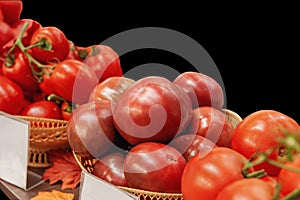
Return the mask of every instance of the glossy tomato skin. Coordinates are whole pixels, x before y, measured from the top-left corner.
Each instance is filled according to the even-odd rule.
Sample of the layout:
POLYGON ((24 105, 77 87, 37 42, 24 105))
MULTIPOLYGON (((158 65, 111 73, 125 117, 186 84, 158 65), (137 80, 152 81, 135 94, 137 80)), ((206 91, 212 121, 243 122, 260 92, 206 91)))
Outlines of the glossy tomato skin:
POLYGON ((89 100, 89 101, 93 101, 101 99, 104 99, 112 101, 115 103, 117 102, 121 94, 136 81, 132 80, 134 79, 127 78, 123 76, 113 76, 115 77, 110 77, 99 83, 93 90, 90 95, 89 100))
POLYGON ((62 119, 62 116, 60 107, 55 103, 51 101, 45 100, 41 100, 39 101, 33 102, 25 107, 22 111, 21 114, 23 116, 27 116, 43 118, 57 119, 60 120, 62 119))
POLYGON ((170 146, 160 143, 154 142, 145 142, 139 144, 135 146, 130 150, 125 158, 124 163, 124 171, 126 180, 129 187, 141 189, 151 191, 158 192, 177 193, 181 193, 181 179, 183 171, 186 165, 186 162, 183 156, 174 148, 170 146))
MULTIPOLYGON (((295 133, 299 126, 295 120, 288 116, 280 112, 273 110, 259 110, 245 117, 241 123, 237 126, 233 134, 232 139, 232 148, 248 158, 252 157, 257 151, 260 152, 266 151, 268 149, 273 148, 278 145, 277 139, 284 136, 283 131, 287 131, 291 133, 295 133)), ((280 170, 280 168, 264 162, 262 164, 255 166, 255 169, 265 169, 268 175, 273 176, 277 176, 280 170)), ((270 154, 269 158, 282 162, 286 162, 284 158, 287 155, 281 155, 277 149, 270 154)))
POLYGON ((68 40, 62 30, 61 30, 56 27, 50 26, 46 26, 48 27, 41 27, 34 32, 32 36, 30 44, 33 45, 39 42, 43 43, 42 44, 36 47, 32 48, 32 54, 34 58, 43 63, 56 62, 60 62, 64 60, 67 56, 69 52, 69 44, 68 40))
POLYGON ((242 169, 247 159, 243 156, 237 152, 227 147, 216 147, 211 150, 205 157, 201 157, 195 156, 188 162, 184 170, 182 177, 182 192, 184 200, 191 200, 204 198, 207 200, 214 200, 220 191, 222 189, 227 185, 237 180, 244 178, 242 173, 242 169))
POLYGON ((28 60, 24 53, 20 51, 14 51, 6 58, 6 62, 3 63, 2 67, 2 71, 5 76, 10 78, 10 79, 15 81, 24 91, 32 92, 39 91, 39 84, 33 73, 33 71, 31 68, 28 60))
POLYGON ((0 28, 1 26, 0 31, 0 54, 3 50, 3 46, 11 40, 13 40, 15 37, 13 30, 8 24, 0 20, 0 28))
POLYGON ((74 152, 84 157, 89 158, 100 158, 112 148, 114 144, 116 137, 116 131, 113 124, 112 120, 111 101, 101 100, 103 101, 99 101, 89 102, 85 104, 80 105, 74 110, 72 115, 68 122, 67 131, 67 135, 70 146, 74 152))
POLYGON ((227 118, 225 113, 221 110, 210 106, 203 106, 201 107, 195 108, 193 111, 193 119, 190 125, 190 132, 195 133, 212 141, 218 146, 229 147, 231 147, 231 140, 233 133, 235 129, 234 127, 227 118))
POLYGON ((14 23, 15 22, 20 19, 20 15, 23 8, 23 5, 21 0, 16 0, 12 1, 0 1, 0 14, 1 12, 3 16, 3 20, 10 25, 14 23))
POLYGON ((110 46, 104 45, 98 44, 100 45, 94 45, 91 47, 92 49, 88 56, 85 58, 84 63, 90 66, 95 72, 100 83, 109 77, 116 76, 123 76, 123 74, 122 70, 119 56, 110 46))
POLYGON ((188 124, 192 116, 192 111, 190 99, 188 97, 181 89, 167 79, 156 76, 150 76, 138 80, 122 94, 113 109, 114 124, 119 132, 130 144, 134 145, 143 142, 151 141, 162 142, 168 142, 177 134, 181 132, 188 124))
MULTIPOLYGON (((278 175, 278 183, 282 186, 281 191, 282 195, 284 196, 295 190, 300 188, 300 173, 297 173, 292 171, 288 169, 281 169, 278 175)), ((300 170, 300 157, 298 156, 296 156, 293 161, 285 163, 286 166, 300 170)))
POLYGON ((98 80, 96 75, 90 67, 83 63, 77 60, 73 59, 69 59, 61 62, 57 64, 51 75, 53 89, 58 95, 67 100, 79 104, 83 104, 88 102, 89 96, 94 87, 98 84, 98 80))
POLYGON ((104 180, 117 186, 122 186, 126 187, 128 186, 125 178, 124 169, 124 162, 125 156, 123 153, 117 152, 113 152, 97 160, 93 168, 92 174, 104 180))
POLYGON ((224 94, 221 86, 216 80, 211 77, 199 72, 195 72, 190 71, 182 73, 173 81, 173 82, 183 88, 184 91, 188 94, 191 99, 193 108, 196 108, 202 106, 211 106, 219 109, 223 107, 224 103, 224 94))
POLYGON ((2 75, 0 75, 0 110, 6 112, 10 114, 14 114, 15 115, 20 113, 25 103, 24 98, 24 94, 22 90, 19 85, 6 77, 2 75))
POLYGON ((221 190, 215 200, 241 200, 239 199, 248 200, 273 200, 274 198, 273 196, 275 192, 275 188, 273 187, 268 183, 264 181, 257 178, 249 178, 245 179, 242 179, 235 181, 227 186, 221 190))
POLYGON ((62 118, 67 121, 71 118, 73 111, 74 110, 79 106, 77 105, 67 101, 64 101, 61 105, 62 118))
POLYGON ((168 145, 169 145, 177 149, 184 157, 188 162, 192 157, 196 156, 203 157, 207 155, 211 149, 217 147, 215 143, 208 139, 199 135, 195 134, 184 134, 174 138, 168 145))

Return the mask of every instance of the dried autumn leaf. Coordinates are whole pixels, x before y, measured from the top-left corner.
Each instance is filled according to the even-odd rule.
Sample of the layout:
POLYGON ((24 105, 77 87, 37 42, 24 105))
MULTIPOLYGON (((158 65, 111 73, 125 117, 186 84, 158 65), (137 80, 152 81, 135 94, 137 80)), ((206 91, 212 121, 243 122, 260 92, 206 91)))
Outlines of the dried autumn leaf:
POLYGON ((79 165, 75 159, 72 153, 72 152, 60 150, 54 150, 48 152, 48 156, 49 160, 52 164, 52 166, 46 169, 44 173, 43 174, 43 180, 49 180, 49 184, 51 185, 57 183, 58 181, 62 181, 62 185, 61 190, 68 189, 73 189, 77 187, 77 186, 80 182, 81 175, 81 171, 82 171, 79 165))
POLYGON ((58 200, 73 200, 75 195, 72 193, 65 193, 57 190, 53 190, 50 192, 44 192, 42 191, 38 192, 38 194, 34 197, 30 199, 32 200, 55 200, 53 199, 58 200))

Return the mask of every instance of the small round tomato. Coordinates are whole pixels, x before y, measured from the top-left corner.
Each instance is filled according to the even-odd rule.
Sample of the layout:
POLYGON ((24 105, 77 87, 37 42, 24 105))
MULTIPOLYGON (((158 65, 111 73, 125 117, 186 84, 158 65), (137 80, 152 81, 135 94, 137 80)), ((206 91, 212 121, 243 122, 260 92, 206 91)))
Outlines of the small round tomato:
POLYGON ((194 156, 187 164, 184 170, 182 177, 182 192, 184 200, 191 200, 204 198, 207 200, 214 200, 218 194, 224 187, 233 182, 244 178, 242 170, 247 160, 244 156, 237 152, 227 147, 216 147, 211 150, 205 157, 194 156))
POLYGON ((273 200, 274 198, 275 188, 273 187, 268 183, 264 181, 257 178, 249 178, 245 179, 241 179, 233 182, 226 186, 220 191, 215 200, 229 200, 227 199, 236 200, 242 199, 245 200, 273 200))
MULTIPOLYGON (((254 155, 259 152, 264 152, 268 150, 272 150, 272 153, 269 155, 269 159, 271 159, 282 162, 282 163, 286 162, 286 151, 287 147, 279 145, 278 139, 284 137, 284 131, 294 133, 298 130, 299 126, 295 120, 288 116, 280 112, 273 110, 259 110, 245 117, 239 124, 236 128, 232 136, 232 148, 243 155, 249 159, 254 155), (275 151, 271 149, 275 147, 275 151)), ((260 164, 255 166, 256 170, 264 169, 268 175, 273 176, 277 176, 280 170, 280 168, 270 164, 264 162, 260 164)))
POLYGON ((119 55, 110 47, 106 45, 102 45, 101 44, 97 45, 93 45, 91 51, 84 61, 84 63, 85 63, 91 67, 95 72, 98 77, 99 82, 101 82, 109 77, 116 76, 123 76, 119 55))
POLYGON ((98 84, 93 90, 90 95, 89 100, 90 101, 92 101, 102 99, 111 100, 109 101, 117 102, 117 101, 122 93, 135 82, 133 79, 127 78, 123 76, 118 77, 116 76, 112 77, 110 77, 103 81, 98 84))
POLYGON ((145 142, 136 145, 129 151, 125 158, 124 163, 124 171, 126 180, 129 187, 131 187, 156 192, 177 193, 181 193, 181 179, 183 171, 186 165, 186 161, 179 151, 172 147, 161 143, 153 142, 145 142))
POLYGON ((24 99, 24 94, 22 90, 19 85, 6 77, 2 75, 0 75, 0 110, 6 112, 10 114, 19 114, 23 108, 24 104, 25 104, 24 99))
POLYGON ((31 49, 32 50, 32 54, 34 58, 43 63, 56 62, 60 62, 64 60, 67 56, 69 52, 69 42, 65 35, 61 30, 56 27, 50 26, 47 27, 41 27, 34 32, 32 36, 30 44, 34 46, 36 46, 31 49))
POLYGON ((42 100, 40 101, 32 102, 32 103, 28 105, 22 110, 21 115, 23 116, 27 116, 43 118, 57 119, 61 120, 62 118, 60 106, 55 103, 51 101, 46 100, 42 100))

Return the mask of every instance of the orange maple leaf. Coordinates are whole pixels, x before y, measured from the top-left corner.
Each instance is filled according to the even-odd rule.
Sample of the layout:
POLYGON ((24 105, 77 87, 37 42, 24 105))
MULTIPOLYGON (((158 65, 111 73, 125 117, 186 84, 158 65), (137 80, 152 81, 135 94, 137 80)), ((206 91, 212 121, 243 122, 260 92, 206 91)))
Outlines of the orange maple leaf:
POLYGON ((57 190, 53 190, 50 192, 42 191, 38 192, 38 194, 34 197, 30 199, 33 200, 54 200, 52 199, 59 200, 73 200, 75 195, 72 193, 65 193, 57 190))
POLYGON ((42 175, 43 180, 49 180, 49 184, 51 185, 61 181, 62 183, 61 190, 68 189, 73 189, 77 187, 77 186, 80 182, 81 175, 81 171, 82 171, 79 165, 75 159, 72 152, 68 151, 58 150, 48 151, 48 157, 50 161, 52 164, 52 166, 48 168, 44 171, 43 176, 42 175))

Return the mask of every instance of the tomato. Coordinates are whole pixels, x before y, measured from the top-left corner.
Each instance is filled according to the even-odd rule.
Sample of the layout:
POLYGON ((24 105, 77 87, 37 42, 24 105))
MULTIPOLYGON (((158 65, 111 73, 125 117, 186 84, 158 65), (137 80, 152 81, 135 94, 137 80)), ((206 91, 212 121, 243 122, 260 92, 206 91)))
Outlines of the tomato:
POLYGON ((73 42, 69 41, 70 48, 69 55, 68 53, 67 59, 76 59, 83 62, 87 56, 91 53, 93 46, 91 46, 83 47, 75 45, 73 42))
MULTIPOLYGON (((279 144, 277 140, 280 138, 284 137, 283 131, 287 131, 293 134, 298 129, 299 125, 295 120, 288 116, 280 112, 273 110, 260 110, 246 116, 240 124, 236 128, 233 134, 232 139, 232 148, 248 158, 252 157, 255 153, 260 152, 264 152, 272 148, 276 148, 269 156, 269 158, 277 161, 284 162, 286 161, 286 154, 281 151, 287 148, 284 146, 277 147, 279 144)), ((277 176, 280 170, 281 169, 268 163, 264 162, 254 167, 256 170, 265 169, 268 175, 273 176, 277 176)))
MULTIPOLYGON (((286 195, 290 193, 296 189, 299 189, 300 187, 300 173, 294 172, 288 169, 286 169, 282 168, 279 173, 278 176, 278 183, 282 186, 281 190, 281 194, 286 195)), ((287 167, 294 168, 300 170, 300 159, 299 155, 298 157, 296 156, 293 161, 286 162, 285 164, 287 167)))
POLYGON ((214 200, 218 194, 224 187, 233 182, 244 178, 242 171, 243 167, 247 160, 244 156, 237 152, 227 147, 216 147, 211 150, 205 157, 201 157, 195 156, 188 162, 184 170, 182 177, 182 193, 184 200, 191 200, 204 198, 207 200, 214 200))
POLYGON ((49 66, 49 68, 43 68, 44 72, 39 83, 39 86, 42 91, 46 94, 48 95, 55 94, 56 94, 56 92, 53 85, 51 75, 53 71, 53 68, 52 70, 49 66))
POLYGON ((126 180, 129 187, 152 191, 156 192, 177 193, 181 193, 181 179, 183 171, 186 165, 186 161, 179 151, 172 147, 161 143, 153 142, 145 142, 136 145, 129 151, 125 158, 124 163, 124 171, 126 180))
POLYGON ((138 80, 122 94, 113 109, 113 115, 114 123, 118 131, 130 144, 134 145, 142 142, 151 141, 162 142, 162 143, 170 141, 175 135, 179 133, 187 126, 190 121, 192 114, 191 102, 186 93, 166 78, 155 76, 149 76, 138 80))
POLYGON ((2 75, 0 75, 0 110, 7 113, 15 115, 20 113, 25 103, 24 100, 24 94, 22 90, 19 85, 8 78, 2 75))
POLYGON ((195 72, 189 71, 181 74, 177 77, 175 79, 173 82, 181 87, 186 92, 187 92, 192 101, 193 108, 196 108, 202 106, 211 106, 219 109, 223 107, 224 103, 224 94, 221 86, 216 80, 211 77, 199 72, 195 72))
POLYGON ((228 185, 220 191, 215 200, 241 200, 239 199, 248 200, 273 200, 274 198, 273 196, 275 192, 275 188, 266 182, 257 178, 250 178, 246 179, 242 179, 235 181, 228 185))
POLYGON ((69 101, 74 103, 81 104, 88 102, 89 97, 91 92, 98 83, 97 77, 93 70, 87 65, 77 60, 73 59, 69 59, 61 62, 57 64, 51 75, 51 80, 54 91, 61 97, 69 101))
POLYGON ((228 119, 227 118, 225 113, 221 110, 213 107, 207 106, 203 106, 201 107, 195 108, 193 111, 194 116, 192 121, 190 125, 190 131, 191 133, 195 133, 208 139, 214 142, 218 146, 231 147, 231 138, 235 129, 228 119))
POLYGON ((116 76, 122 76, 123 74, 120 61, 119 55, 110 47, 106 45, 102 45, 101 44, 97 45, 93 45, 92 49, 90 53, 83 62, 85 63, 91 67, 95 72, 98 77, 99 82, 101 82, 109 77, 116 76))
POLYGON ((22 111, 20 115, 24 116, 28 116, 42 118, 46 118, 62 120, 61 110, 59 106, 55 103, 51 101, 45 100, 41 100, 39 101, 33 102, 25 107, 22 111))
POLYGON ((0 53, 4 52, 3 51, 3 46, 11 40, 13 40, 15 37, 13 30, 8 24, 2 21, 0 21, 0 53))
POLYGON ((112 119, 111 102, 106 100, 101 100, 79 105, 74 111, 72 115, 68 122, 67 131, 67 135, 70 146, 74 152, 84 157, 89 158, 100 158, 112 148, 116 139, 116 131, 113 124, 112 119))
POLYGON ((211 149, 216 147, 215 143, 208 139, 199 135, 191 134, 185 134, 174 138, 169 144, 171 146, 175 148, 180 152, 181 152, 185 159, 188 161, 193 157, 196 156, 204 157, 211 149))
POLYGON ((0 11, 2 14, 5 22, 11 25, 12 24, 18 20, 19 20, 21 12, 23 8, 23 6, 22 1, 18 0, 8 0, 4 1, 0 1, 0 11))
POLYGON ((125 155, 121 153, 117 152, 113 152, 97 160, 93 168, 92 174, 104 180, 117 186, 122 186, 126 187, 128 186, 125 178, 124 169, 124 163, 125 155))
POLYGON ((6 60, 2 66, 2 70, 3 74, 13 80, 25 91, 37 91, 40 89, 39 84, 36 78, 27 58, 23 52, 19 51, 16 50, 6 57, 6 60))
POLYGON ((68 121, 71 117, 74 109, 77 109, 75 108, 79 105, 66 101, 64 101, 61 106, 62 117, 63 119, 68 121))
POLYGON ((34 32, 32 36, 30 44, 32 45, 36 45, 36 46, 32 48, 32 54, 34 58, 43 63, 58 62, 60 62, 64 60, 67 56, 69 52, 69 42, 62 30, 58 29, 57 27, 49 26, 47 27, 41 27, 34 32))
POLYGON ((103 81, 98 84, 93 90, 90 95, 89 100, 90 101, 92 101, 100 99, 104 99, 112 101, 117 102, 117 101, 122 93, 135 82, 133 79, 127 78, 123 76, 118 77, 116 76, 112 77, 110 77, 103 81))

